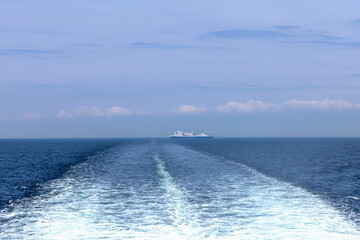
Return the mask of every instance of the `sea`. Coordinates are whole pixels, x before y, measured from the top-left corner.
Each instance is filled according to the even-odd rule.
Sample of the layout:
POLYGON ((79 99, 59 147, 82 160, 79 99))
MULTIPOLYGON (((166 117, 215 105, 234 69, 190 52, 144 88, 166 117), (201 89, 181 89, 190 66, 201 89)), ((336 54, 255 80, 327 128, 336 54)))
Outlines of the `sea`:
POLYGON ((0 239, 232 239, 360 239, 360 138, 250 138, 172 139, 26 139, 0 140, 0 239))

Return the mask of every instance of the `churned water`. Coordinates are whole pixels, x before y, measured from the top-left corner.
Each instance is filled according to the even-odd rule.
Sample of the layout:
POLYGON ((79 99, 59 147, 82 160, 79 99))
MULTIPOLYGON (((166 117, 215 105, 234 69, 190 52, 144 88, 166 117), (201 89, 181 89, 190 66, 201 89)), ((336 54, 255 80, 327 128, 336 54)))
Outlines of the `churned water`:
POLYGON ((360 139, 221 139, 183 140, 151 139, 85 140, 0 140, 0 239, 220 239, 360 239, 359 220, 360 192, 360 139))

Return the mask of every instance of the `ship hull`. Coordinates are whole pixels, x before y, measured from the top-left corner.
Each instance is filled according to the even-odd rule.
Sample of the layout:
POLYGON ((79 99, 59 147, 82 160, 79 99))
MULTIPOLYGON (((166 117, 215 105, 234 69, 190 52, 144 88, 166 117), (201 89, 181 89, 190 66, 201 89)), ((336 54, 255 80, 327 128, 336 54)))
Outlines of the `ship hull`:
POLYGON ((170 136, 170 138, 193 138, 191 139, 196 138, 213 138, 213 136, 170 136))

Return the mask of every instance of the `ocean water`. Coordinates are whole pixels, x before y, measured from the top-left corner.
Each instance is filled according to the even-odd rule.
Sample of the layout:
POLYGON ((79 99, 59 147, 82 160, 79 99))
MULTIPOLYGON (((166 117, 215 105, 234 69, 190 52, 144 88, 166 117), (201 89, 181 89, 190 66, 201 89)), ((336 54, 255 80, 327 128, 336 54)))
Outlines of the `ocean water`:
POLYGON ((360 239, 360 138, 288 139, 258 139, 126 139, 0 140, 0 239, 360 239))

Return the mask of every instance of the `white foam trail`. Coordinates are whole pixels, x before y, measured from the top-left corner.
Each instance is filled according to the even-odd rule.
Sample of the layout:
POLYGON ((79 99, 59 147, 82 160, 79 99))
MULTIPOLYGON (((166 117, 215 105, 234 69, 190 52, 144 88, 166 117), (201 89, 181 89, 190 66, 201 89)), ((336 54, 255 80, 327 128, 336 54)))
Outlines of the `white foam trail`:
POLYGON ((168 157, 176 159, 176 164, 181 163, 192 170, 194 177, 190 177, 186 174, 178 177, 184 180, 180 183, 189 189, 193 188, 202 189, 203 192, 193 192, 195 201, 205 195, 210 200, 200 202, 196 208, 202 217, 203 223, 199 226, 206 232, 213 233, 213 237, 219 239, 266 239, 360 239, 360 233, 353 222, 348 220, 328 203, 316 196, 302 189, 266 176, 254 170, 243 165, 221 160, 216 157, 211 156, 180 146, 167 146, 165 151, 171 153, 168 157))
MULTIPOLYGON (((168 223, 168 213, 169 207, 162 201, 159 189, 153 188, 158 179, 154 178, 154 182, 145 183, 138 186, 125 181, 114 185, 105 184, 97 176, 99 169, 94 169, 97 173, 91 172, 94 164, 90 160, 72 168, 63 178, 57 179, 43 185, 44 194, 23 201, 13 205, 14 209, 1 211, 0 220, 0 239, 98 239, 188 239, 184 234, 180 234, 173 225, 168 223)), ((100 160, 105 164, 109 164, 116 169, 115 164, 125 162, 125 165, 119 167, 127 167, 129 171, 127 177, 131 179, 137 178, 141 181, 142 176, 136 175, 139 168, 144 167, 134 163, 136 159, 142 157, 147 154, 146 148, 129 149, 120 153, 114 151, 100 160)), ((178 227, 184 230, 188 225, 180 221, 178 227)), ((147 158, 151 162, 153 166, 153 159, 147 158)), ((105 175, 109 173, 103 169, 105 175)), ((146 163, 146 160, 137 161, 146 163)), ((145 171, 150 170, 146 167, 145 171)))
POLYGON ((191 206, 187 200, 187 194, 185 189, 181 189, 175 182, 173 178, 166 169, 163 161, 157 156, 153 156, 157 166, 158 173, 161 178, 161 186, 165 192, 165 197, 167 201, 168 211, 174 223, 173 224, 177 231, 177 239, 181 238, 186 239, 193 239, 199 236, 200 232, 197 225, 194 212, 191 206))
POLYGON ((4 210, 0 212, 0 239, 104 239, 198 239, 197 231, 191 210, 191 206, 186 200, 186 193, 180 189, 167 171, 162 161, 158 158, 143 158, 152 150, 147 146, 130 148, 118 152, 114 150, 101 158, 102 165, 95 165, 92 159, 75 166, 62 178, 51 181, 43 185, 44 194, 34 197, 12 205, 13 210, 4 210), (116 177, 116 170, 124 169, 128 170, 119 179, 129 179, 120 183, 114 184, 107 184, 97 176, 102 170, 106 177, 110 170, 115 175, 110 178, 116 177), (147 174, 154 176, 149 182, 144 182, 144 176, 137 173, 147 174), (157 172, 151 173, 153 165, 157 166, 157 172))
POLYGON ((161 147, 162 156, 166 153, 166 164, 159 156, 151 157, 159 149, 145 144, 119 150, 115 149, 103 155, 98 162, 95 157, 74 167, 63 177, 42 185, 45 193, 19 203, 12 203, 13 210, 1 210, 0 215, 0 239, 158 239, 360 239, 360 235, 355 226, 345 218, 328 203, 304 190, 265 176, 253 170, 237 164, 230 164, 211 156, 174 145, 161 147), (175 164, 179 167, 185 166, 192 172, 170 171, 170 164, 175 164), (112 174, 106 181, 102 177, 112 174), (107 180, 115 180, 111 184, 107 180))

